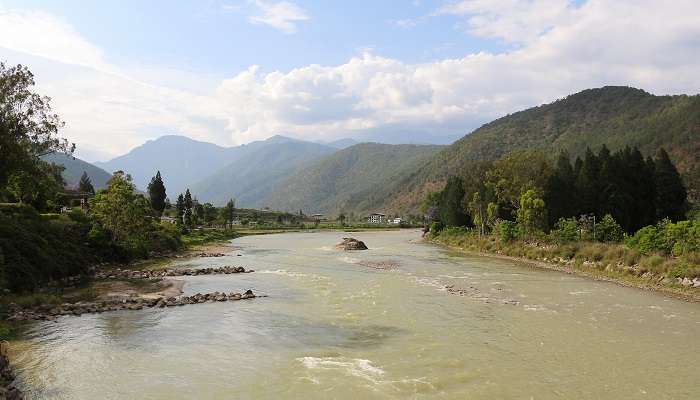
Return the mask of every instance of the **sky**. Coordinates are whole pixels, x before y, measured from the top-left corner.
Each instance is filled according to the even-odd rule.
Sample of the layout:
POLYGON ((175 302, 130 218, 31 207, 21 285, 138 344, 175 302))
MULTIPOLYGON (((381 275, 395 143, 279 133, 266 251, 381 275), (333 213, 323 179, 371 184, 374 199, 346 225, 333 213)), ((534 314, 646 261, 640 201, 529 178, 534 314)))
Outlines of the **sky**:
POLYGON ((587 88, 614 85, 636 86, 657 95, 700 93, 700 2, 696 0, 409 0, 362 1, 321 0, 81 1, 0 0, 0 59, 9 64, 24 64, 35 74, 38 92, 52 97, 52 106, 67 124, 61 134, 77 144, 76 155, 88 161, 105 161, 162 134, 178 134, 227 146, 242 144, 279 134, 314 141, 330 141, 346 137, 390 143, 448 143, 494 119, 522 109, 550 102, 587 88))

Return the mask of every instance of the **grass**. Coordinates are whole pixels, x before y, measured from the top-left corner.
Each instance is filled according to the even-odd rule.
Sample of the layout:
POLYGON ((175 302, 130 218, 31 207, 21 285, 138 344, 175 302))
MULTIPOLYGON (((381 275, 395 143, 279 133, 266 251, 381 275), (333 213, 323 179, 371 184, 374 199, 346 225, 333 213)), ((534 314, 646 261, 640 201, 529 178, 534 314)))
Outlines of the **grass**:
POLYGON ((653 277, 665 278, 663 285, 685 294, 693 293, 691 297, 700 298, 700 294, 696 289, 680 286, 676 283, 675 278, 685 278, 692 279, 700 276, 700 255, 692 252, 681 257, 666 256, 661 254, 642 255, 636 250, 617 243, 581 242, 557 243, 545 238, 534 240, 515 240, 508 242, 501 242, 497 237, 490 235, 480 235, 474 231, 448 229, 430 237, 432 241, 471 252, 488 253, 550 263, 564 269, 572 269, 594 277, 607 278, 620 282, 646 287, 659 285, 653 277))

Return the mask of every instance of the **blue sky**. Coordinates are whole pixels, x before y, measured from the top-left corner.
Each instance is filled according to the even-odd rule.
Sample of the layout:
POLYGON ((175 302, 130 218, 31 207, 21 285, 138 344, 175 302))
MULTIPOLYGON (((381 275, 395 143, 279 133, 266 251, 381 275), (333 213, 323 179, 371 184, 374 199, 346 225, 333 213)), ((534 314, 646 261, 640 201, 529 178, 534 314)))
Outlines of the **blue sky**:
POLYGON ((343 63, 363 49, 371 49, 384 56, 414 63, 457 57, 481 51, 500 52, 513 47, 503 41, 473 37, 458 29, 462 19, 454 15, 429 16, 444 2, 430 1, 299 1, 295 3, 308 16, 308 20, 297 22, 295 32, 290 34, 264 24, 251 24, 247 18, 261 14, 255 3, 246 1, 78 1, 17 0, 3 2, 7 8, 44 10, 66 20, 83 36, 107 51, 107 61, 124 65, 142 64, 177 68, 198 73, 225 77, 245 69, 252 64, 260 65, 264 71, 286 70, 311 64, 335 65, 343 63))
POLYGON ((236 145, 280 134, 308 140, 333 140, 346 137, 391 143, 447 143, 500 116, 561 98, 586 88, 614 85, 636 86, 656 94, 697 94, 700 90, 700 4, 695 0, 674 0, 672 8, 663 0, 458 0, 352 1, 266 0, 152 1, 0 0, 0 61, 26 64, 36 75, 38 92, 51 96, 54 108, 67 124, 62 134, 78 145, 77 155, 89 161, 106 160, 149 140, 166 134, 179 134, 223 145, 236 145))

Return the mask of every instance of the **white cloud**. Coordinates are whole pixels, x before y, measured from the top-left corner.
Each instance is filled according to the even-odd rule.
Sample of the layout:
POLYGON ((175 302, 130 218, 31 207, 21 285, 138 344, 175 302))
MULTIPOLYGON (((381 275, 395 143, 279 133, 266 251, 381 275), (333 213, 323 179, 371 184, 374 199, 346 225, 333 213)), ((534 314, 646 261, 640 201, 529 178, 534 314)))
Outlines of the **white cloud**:
POLYGON ((437 10, 434 15, 448 14, 465 16, 468 32, 477 36, 502 39, 508 42, 519 43, 532 42, 554 27, 571 22, 574 16, 576 8, 572 0, 462 0, 445 5, 437 10))
MULTIPOLYGON (((42 47, 29 40, 21 45, 1 41, 0 56, 11 62, 25 61, 36 74, 40 91, 53 97, 55 108, 67 123, 65 136, 93 152, 100 149, 114 155, 164 133, 179 133, 225 145, 244 143, 280 133, 313 140, 368 136, 391 141, 410 140, 428 136, 463 135, 482 123, 511 112, 553 100, 583 89, 611 84, 636 86, 659 94, 700 93, 700 57, 700 13, 694 0, 677 0, 672 8, 653 0, 615 1, 591 0, 582 6, 570 7, 556 20, 523 13, 524 19, 533 18, 534 33, 511 34, 509 22, 494 30, 501 39, 525 37, 516 50, 500 54, 478 53, 421 64, 410 64, 365 51, 339 65, 311 65, 287 71, 262 72, 254 66, 211 86, 215 89, 194 91, 181 84, 177 90, 164 79, 155 84, 136 80, 103 61, 102 51, 78 35, 68 26, 50 18, 27 19, 14 24, 46 42, 42 47), (90 49, 89 55, 73 53, 66 55, 46 50, 57 47, 90 49)), ((503 12, 489 11, 495 22, 512 20, 512 8, 505 8, 503 12)), ((13 18, 18 15, 0 13, 0 27, 13 18)), ((176 75, 179 82, 188 76, 176 75)))
POLYGON ((291 34, 297 31, 296 23, 310 19, 306 12, 294 3, 286 1, 271 3, 260 0, 255 0, 251 2, 258 8, 262 15, 254 16, 249 17, 249 21, 254 24, 264 24, 277 29, 287 34, 291 34))

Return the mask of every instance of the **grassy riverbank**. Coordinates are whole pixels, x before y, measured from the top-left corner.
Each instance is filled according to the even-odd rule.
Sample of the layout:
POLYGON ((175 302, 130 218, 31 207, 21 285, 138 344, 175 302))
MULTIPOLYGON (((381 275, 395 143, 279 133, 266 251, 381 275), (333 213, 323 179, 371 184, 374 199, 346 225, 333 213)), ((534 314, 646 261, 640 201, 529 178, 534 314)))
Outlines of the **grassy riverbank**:
POLYGON ((545 240, 515 240, 504 242, 493 235, 480 235, 474 231, 463 229, 446 229, 437 234, 428 236, 429 241, 446 246, 460 252, 505 258, 524 262, 537 267, 561 271, 595 279, 613 282, 626 286, 656 291, 686 300, 700 302, 700 287, 692 287, 694 282, 700 282, 700 261, 693 255, 685 257, 674 257, 657 254, 644 255, 624 245, 584 241, 561 244, 545 240))

